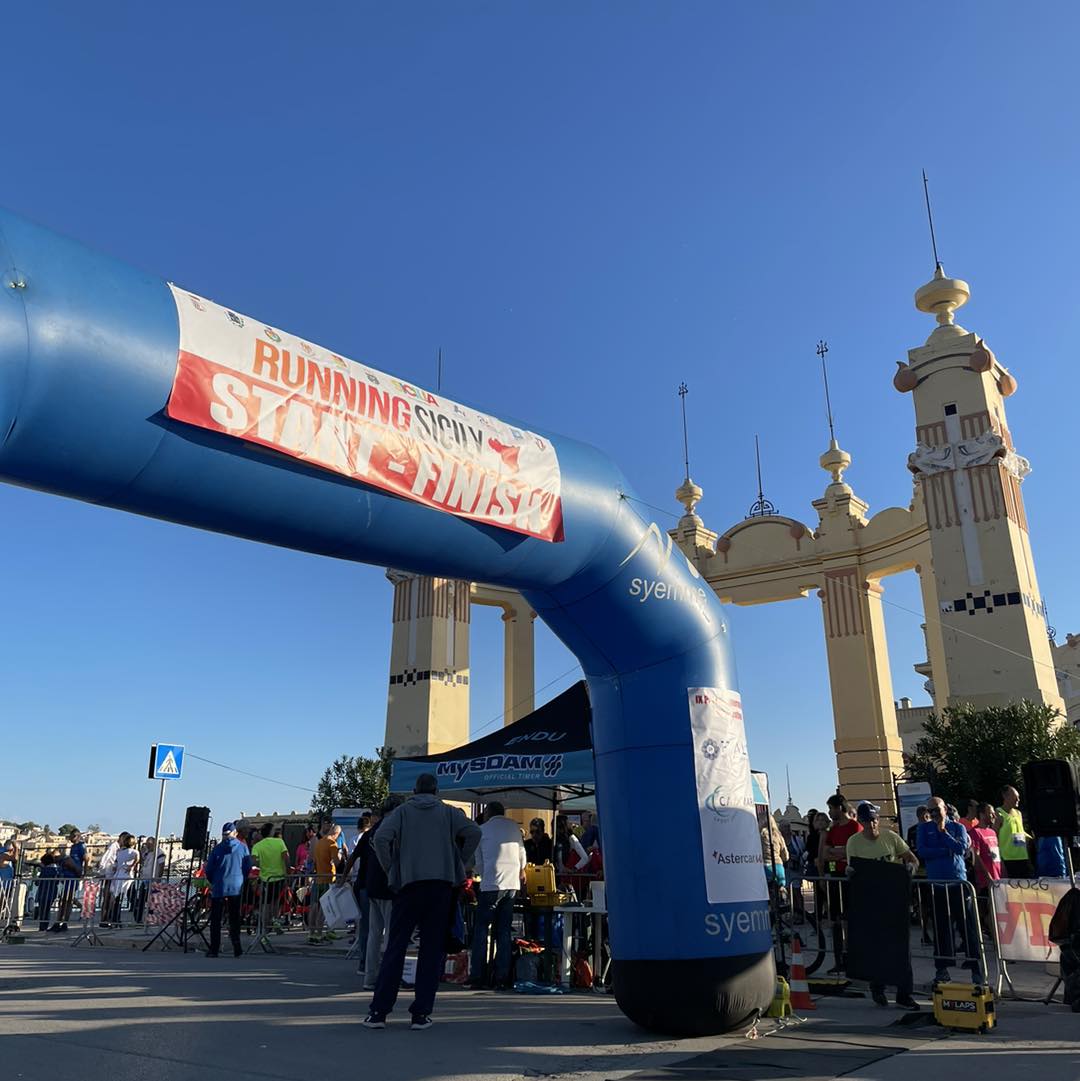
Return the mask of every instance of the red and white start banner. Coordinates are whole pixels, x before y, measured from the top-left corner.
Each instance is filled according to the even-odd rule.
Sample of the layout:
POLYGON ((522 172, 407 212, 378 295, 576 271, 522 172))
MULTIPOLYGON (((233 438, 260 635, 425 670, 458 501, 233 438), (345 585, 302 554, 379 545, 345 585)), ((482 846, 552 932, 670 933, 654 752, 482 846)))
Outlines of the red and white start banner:
POLYGON ((560 469, 554 446, 544 438, 434 394, 171 285, 178 313, 180 332, 178 364, 166 411, 169 418, 255 443, 391 493, 458 516, 549 541, 563 540, 560 469))

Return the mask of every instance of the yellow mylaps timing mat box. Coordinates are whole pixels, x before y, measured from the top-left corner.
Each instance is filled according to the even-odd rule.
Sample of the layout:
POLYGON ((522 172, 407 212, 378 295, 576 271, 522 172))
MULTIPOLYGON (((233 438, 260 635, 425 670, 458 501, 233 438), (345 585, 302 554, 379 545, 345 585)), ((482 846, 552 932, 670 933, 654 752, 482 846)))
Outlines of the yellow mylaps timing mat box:
POLYGON ((556 890, 555 869, 549 862, 541 865, 527 864, 525 869, 526 889, 530 904, 536 906, 554 906, 559 903, 559 896, 556 890))
POLYGON ((985 1033, 997 1025, 993 992, 987 987, 965 983, 941 983, 934 985, 933 998, 935 1020, 944 1027, 985 1033))

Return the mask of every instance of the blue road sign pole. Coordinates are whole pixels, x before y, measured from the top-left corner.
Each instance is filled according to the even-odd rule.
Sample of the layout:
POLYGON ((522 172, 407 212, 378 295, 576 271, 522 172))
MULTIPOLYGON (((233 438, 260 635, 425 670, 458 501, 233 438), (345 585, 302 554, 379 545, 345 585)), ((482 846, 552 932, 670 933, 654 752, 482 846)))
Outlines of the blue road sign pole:
POLYGON ((170 779, 178 779, 182 775, 183 755, 184 749, 182 745, 168 745, 156 744, 151 748, 152 777, 160 781, 159 795, 154 834, 154 847, 151 857, 154 861, 154 867, 150 879, 151 884, 157 877, 157 865, 166 782, 170 779))
POLYGON ((156 871, 157 855, 159 838, 161 827, 166 782, 163 778, 160 782, 160 788, 155 829, 154 834, 155 849, 153 855, 156 871))

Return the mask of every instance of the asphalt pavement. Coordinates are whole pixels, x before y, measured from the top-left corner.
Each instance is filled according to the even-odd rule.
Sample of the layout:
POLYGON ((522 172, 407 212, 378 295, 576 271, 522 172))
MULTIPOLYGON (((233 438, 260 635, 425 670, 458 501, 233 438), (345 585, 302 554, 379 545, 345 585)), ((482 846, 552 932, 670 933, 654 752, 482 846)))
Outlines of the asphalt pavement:
POLYGON ((310 1080, 367 1075, 380 1081, 507 1081, 543 1077, 582 1081, 715 1081, 796 1081, 842 1077, 864 1081, 956 1081, 959 1071, 990 1064, 1037 1078, 1080 1079, 1080 1015, 1034 1003, 1000 1003, 1000 1028, 988 1036, 960 1037, 930 1025, 910 1025, 899 1010, 879 1010, 864 998, 822 999, 805 1022, 779 1028, 773 1020, 761 1023, 759 1039, 736 1036, 679 1041, 658 1039, 625 1021, 609 995, 534 996, 442 990, 431 1031, 410 1032, 404 994, 387 1031, 367 1031, 359 1025, 368 1003, 350 963, 326 958, 252 954, 239 958, 37 944, 0 947, 0 1077, 30 1081, 131 1081, 153 1077, 162 1081, 215 1081, 220 1078, 310 1080))

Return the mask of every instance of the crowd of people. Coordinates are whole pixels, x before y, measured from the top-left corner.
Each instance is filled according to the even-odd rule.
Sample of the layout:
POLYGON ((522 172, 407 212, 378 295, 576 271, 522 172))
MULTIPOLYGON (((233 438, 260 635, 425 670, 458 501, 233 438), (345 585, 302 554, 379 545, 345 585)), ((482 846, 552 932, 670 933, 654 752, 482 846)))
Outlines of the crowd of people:
MULTIPOLYGON (((241 913, 258 908, 261 929, 280 932, 287 899, 302 897, 309 944, 318 945, 340 937, 325 921, 323 901, 328 891, 348 888, 355 906, 355 950, 364 989, 373 994, 365 1026, 380 1029, 395 1005, 409 946, 415 935, 419 942, 411 1013, 413 1029, 428 1027, 446 952, 465 949, 460 902, 464 888, 475 903, 467 988, 508 987, 512 980, 513 908, 525 882, 527 864, 551 864, 563 885, 584 884, 603 870, 600 824, 594 815, 582 813, 579 828, 559 814, 551 837, 542 818, 533 818, 524 832, 497 801, 488 804, 481 821, 440 800, 435 776, 424 774, 410 799, 392 797, 357 820, 357 840, 349 849, 336 822, 307 826, 293 856, 275 823, 243 831, 228 821, 202 869, 209 895, 209 957, 219 956, 225 920, 233 952, 241 956, 241 913)), ((1000 878, 1066 877, 1068 864, 1061 838, 1032 838, 1025 829, 1018 790, 1006 785, 999 804, 968 799, 957 808, 934 796, 916 810, 916 820, 904 837, 883 825, 879 808, 866 801, 854 806, 839 792, 827 798, 825 811, 810 810, 805 834, 768 816, 760 833, 765 872, 774 895, 789 897, 797 915, 807 901, 804 883, 811 883, 817 917, 831 929, 834 976, 846 972, 847 884, 864 860, 904 864, 920 883, 912 896, 921 901, 923 932, 932 936, 937 981, 947 980, 960 951, 975 983, 985 981, 980 928, 990 925, 989 889, 1000 878)), ((137 923, 143 919, 150 883, 164 873, 164 857, 153 839, 121 833, 92 868, 81 833, 73 829, 64 848, 50 848, 41 859, 35 906, 41 932, 66 932, 80 879, 92 874, 102 880, 101 927, 119 922, 126 903, 137 923)), ((14 877, 19 855, 15 842, 0 846, 0 886, 14 877)), ((896 1004, 915 1010, 910 969, 896 987, 896 1004)), ((870 985, 874 1002, 887 1004, 883 985, 870 985)))
MULTIPOLYGON (((122 907, 128 906, 136 923, 143 919, 151 882, 165 873, 165 857, 153 837, 138 837, 125 831, 107 846, 96 861, 92 862, 81 830, 72 829, 66 837, 67 845, 48 847, 34 865, 39 877, 34 903, 34 913, 41 931, 61 934, 67 932, 81 880, 91 876, 102 880, 101 907, 101 926, 106 927, 120 923, 122 907)), ((22 861, 18 842, 12 838, 0 846, 0 892, 6 883, 13 883, 22 861)), ((9 931, 18 929, 20 914, 10 910, 7 915, 9 931)))
MULTIPOLYGON (((917 881, 913 896, 913 920, 920 922, 934 949, 935 981, 947 981, 959 952, 975 983, 986 981, 981 939, 992 918, 990 884, 1001 879, 1066 878, 1068 871, 1062 838, 1032 838, 1025 829, 1017 788, 1005 785, 1000 795, 1000 806, 972 799, 963 801, 960 809, 935 796, 916 809, 916 820, 904 837, 882 825, 879 808, 865 801, 854 807, 840 792, 827 798, 825 811, 809 811, 805 836, 792 830, 790 821, 777 824, 771 817, 761 831, 763 859, 774 894, 790 885, 793 908, 798 914, 806 902, 804 884, 813 884, 810 893, 831 931, 834 963, 828 974, 839 976, 846 972, 847 884, 863 860, 905 864, 917 881)), ((896 1003, 904 1008, 915 1009, 910 971, 897 988, 896 1003)), ((884 986, 871 984, 871 995, 878 1005, 887 1005, 884 986)))
POLYGON ((244 895, 257 868, 259 904, 273 929, 283 889, 304 890, 312 946, 339 936, 323 924, 323 898, 329 890, 348 890, 355 903, 355 949, 363 988, 373 994, 364 1026, 382 1029, 397 1000, 410 943, 418 941, 409 1026, 416 1031, 428 1028, 446 954, 470 947, 467 989, 510 988, 512 979, 512 934, 514 903, 524 885, 526 865, 550 863, 562 884, 579 885, 602 874, 602 834, 597 816, 584 811, 577 830, 565 815, 556 816, 553 838, 540 817, 529 821, 527 835, 496 800, 487 804, 480 822, 440 800, 435 775, 423 774, 410 798, 389 797, 380 807, 363 812, 357 822, 357 839, 350 852, 344 843, 340 825, 331 822, 308 828, 296 851, 288 884, 288 850, 270 823, 241 839, 235 822, 227 822, 203 869, 211 893, 209 957, 219 956, 225 918, 234 955, 242 955, 241 922, 244 895), (467 894, 475 903, 471 944, 466 942, 461 902, 467 894), (489 962, 489 935, 495 946, 489 962))

